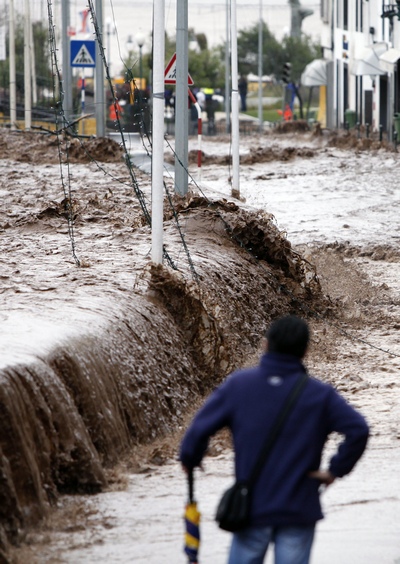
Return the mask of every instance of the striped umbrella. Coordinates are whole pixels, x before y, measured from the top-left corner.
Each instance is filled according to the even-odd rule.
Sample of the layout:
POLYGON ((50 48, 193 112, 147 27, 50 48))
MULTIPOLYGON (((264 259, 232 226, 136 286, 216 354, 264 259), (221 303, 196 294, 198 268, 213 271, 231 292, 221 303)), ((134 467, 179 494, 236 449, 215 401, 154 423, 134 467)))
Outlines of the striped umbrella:
POLYGON ((186 506, 184 518, 185 520, 185 544, 184 551, 188 558, 188 562, 194 564, 198 564, 198 554, 200 542, 200 531, 199 527, 201 515, 197 508, 197 503, 194 499, 194 486, 193 471, 191 468, 188 472, 189 499, 186 506))

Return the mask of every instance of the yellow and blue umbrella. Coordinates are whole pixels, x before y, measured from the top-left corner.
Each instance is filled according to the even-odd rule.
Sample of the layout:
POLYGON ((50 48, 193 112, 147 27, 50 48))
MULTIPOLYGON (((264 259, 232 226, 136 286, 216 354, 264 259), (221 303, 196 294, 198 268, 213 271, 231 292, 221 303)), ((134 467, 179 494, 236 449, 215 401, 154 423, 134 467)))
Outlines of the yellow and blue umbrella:
POLYGON ((188 562, 194 564, 198 564, 198 554, 200 543, 200 530, 199 528, 201 515, 197 508, 197 503, 194 499, 193 474, 193 470, 192 469, 188 471, 189 500, 186 506, 184 518, 185 520, 185 544, 184 551, 188 557, 188 562))

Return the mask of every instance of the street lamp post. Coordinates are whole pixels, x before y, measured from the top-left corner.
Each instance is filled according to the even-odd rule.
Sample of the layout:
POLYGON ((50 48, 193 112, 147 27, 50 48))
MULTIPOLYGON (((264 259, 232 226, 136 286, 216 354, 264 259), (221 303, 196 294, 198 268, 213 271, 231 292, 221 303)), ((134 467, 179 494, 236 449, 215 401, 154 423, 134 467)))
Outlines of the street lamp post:
POLYGON ((127 52, 128 50, 128 56, 130 55, 132 50, 133 50, 133 40, 131 35, 128 35, 126 42, 127 52))
POLYGON ((110 18, 106 18, 106 24, 107 44, 107 63, 110 77, 111 75, 112 77, 111 70, 111 25, 112 23, 110 18))
POLYGON ((141 91, 144 90, 142 83, 143 77, 142 56, 142 50, 145 40, 145 38, 143 34, 139 33, 136 37, 136 41, 138 45, 139 49, 139 70, 140 86, 139 88, 141 91))

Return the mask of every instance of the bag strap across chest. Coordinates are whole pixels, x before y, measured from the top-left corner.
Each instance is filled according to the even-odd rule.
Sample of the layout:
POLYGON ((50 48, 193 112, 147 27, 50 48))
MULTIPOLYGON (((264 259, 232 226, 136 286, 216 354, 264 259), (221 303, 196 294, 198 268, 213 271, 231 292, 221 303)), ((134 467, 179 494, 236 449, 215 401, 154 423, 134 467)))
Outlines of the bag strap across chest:
POLYGON ((249 488, 253 487, 261 472, 272 449, 288 417, 308 380, 308 376, 305 372, 296 382, 293 388, 285 402, 268 435, 254 467, 247 482, 249 488))

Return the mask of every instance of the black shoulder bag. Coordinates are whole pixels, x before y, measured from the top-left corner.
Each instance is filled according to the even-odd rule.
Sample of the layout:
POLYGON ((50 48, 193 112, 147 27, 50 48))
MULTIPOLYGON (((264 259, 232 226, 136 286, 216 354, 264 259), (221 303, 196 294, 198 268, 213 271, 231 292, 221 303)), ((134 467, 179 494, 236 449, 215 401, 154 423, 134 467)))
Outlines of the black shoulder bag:
POLYGON ((250 515, 251 493, 253 487, 282 428, 288 416, 295 404, 308 379, 307 373, 299 378, 294 386, 272 428, 269 433, 255 465, 247 481, 235 482, 223 495, 219 503, 216 514, 216 519, 221 529, 232 532, 238 531, 246 527, 249 523, 250 515))

